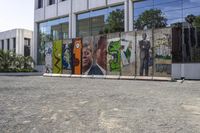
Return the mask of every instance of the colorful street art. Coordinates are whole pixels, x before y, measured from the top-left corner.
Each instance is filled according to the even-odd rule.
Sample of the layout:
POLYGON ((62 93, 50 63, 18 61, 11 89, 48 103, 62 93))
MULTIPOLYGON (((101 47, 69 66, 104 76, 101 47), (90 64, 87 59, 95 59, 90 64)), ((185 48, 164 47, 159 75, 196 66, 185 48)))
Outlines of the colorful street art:
POLYGON ((77 39, 73 39, 73 55, 72 59, 73 65, 72 74, 79 75, 83 74, 82 73, 82 64, 81 66, 82 62, 81 63, 82 59, 81 61, 82 53, 82 39, 80 38, 75 38, 77 39))
POLYGON ((94 41, 94 53, 93 60, 95 61, 95 65, 98 67, 94 70, 96 71, 98 71, 100 72, 96 75, 106 75, 107 67, 107 36, 105 35, 101 35, 99 36, 95 36, 94 41))
POLYGON ((72 72, 72 40, 65 40, 63 41, 62 56, 63 71, 63 74, 71 74, 72 72))
POLYGON ((56 40, 58 41, 54 41, 53 44, 53 73, 61 74, 62 72, 62 41, 60 40, 56 40))
POLYGON ((121 33, 121 55, 122 67, 122 71, 121 75, 124 76, 134 76, 135 74, 136 57, 135 52, 135 40, 136 42, 135 33, 133 32, 128 32, 126 33, 121 33))
POLYGON ((108 39, 107 43, 108 41, 107 52, 108 52, 107 59, 108 75, 120 75, 121 71, 121 48, 120 33, 116 33, 114 34, 110 34, 108 35, 108 39))
POLYGON ((53 68, 52 63, 52 58, 53 48, 52 50, 53 47, 51 42, 49 42, 45 44, 45 73, 52 73, 52 66, 53 68))
POLYGON ((94 75, 95 73, 95 69, 94 71, 95 67, 93 57, 94 52, 93 51, 93 44, 94 40, 92 36, 88 37, 84 37, 83 40, 82 56, 82 74, 85 75, 94 75))
POLYGON ((172 56, 171 54, 172 50, 172 39, 171 35, 172 33, 171 28, 167 28, 163 29, 158 29, 154 31, 154 76, 164 77, 171 76, 171 72, 172 56))
POLYGON ((137 54, 137 74, 135 75, 140 76, 153 76, 153 56, 152 51, 153 53, 152 49, 153 45, 152 47, 152 30, 148 30, 144 31, 138 31, 136 32, 137 36, 137 44, 136 48, 137 54))
POLYGON ((46 73, 50 73, 84 75, 108 75, 131 76, 147 76, 151 77, 156 76, 163 77, 167 77, 171 76, 172 50, 172 29, 168 28, 162 28, 164 29, 147 30, 141 31, 120 33, 116 33, 105 35, 92 36, 88 37, 80 38, 76 38, 72 40, 54 41, 52 45, 50 42, 45 45, 45 59, 46 73))

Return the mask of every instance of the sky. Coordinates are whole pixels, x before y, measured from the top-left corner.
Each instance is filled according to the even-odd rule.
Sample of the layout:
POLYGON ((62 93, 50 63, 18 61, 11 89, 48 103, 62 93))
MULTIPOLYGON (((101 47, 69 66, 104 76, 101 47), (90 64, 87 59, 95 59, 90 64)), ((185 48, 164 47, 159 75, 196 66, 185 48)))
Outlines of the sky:
POLYGON ((21 28, 26 29, 33 30, 34 20, 34 0, 0 0, 0 32, 8 30, 17 28, 21 28))

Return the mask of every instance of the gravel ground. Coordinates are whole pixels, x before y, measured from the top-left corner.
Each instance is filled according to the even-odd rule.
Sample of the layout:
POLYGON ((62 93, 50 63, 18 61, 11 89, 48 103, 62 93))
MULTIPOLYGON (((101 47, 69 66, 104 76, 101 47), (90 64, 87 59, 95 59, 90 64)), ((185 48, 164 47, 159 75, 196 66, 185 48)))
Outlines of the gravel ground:
POLYGON ((0 132, 3 133, 52 133, 106 133, 200 133, 200 81, 185 81, 184 83, 176 82, 164 82, 142 81, 136 81, 95 79, 63 78, 53 78, 34 76, 36 77, 0 77, 0 132))

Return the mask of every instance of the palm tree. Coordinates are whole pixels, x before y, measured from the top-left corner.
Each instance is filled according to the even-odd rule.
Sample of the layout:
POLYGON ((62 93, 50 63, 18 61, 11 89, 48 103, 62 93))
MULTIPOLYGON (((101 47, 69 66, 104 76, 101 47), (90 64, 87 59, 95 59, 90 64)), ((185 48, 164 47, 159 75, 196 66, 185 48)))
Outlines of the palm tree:
POLYGON ((5 52, 1 50, 0 53, 0 70, 3 71, 7 71, 12 65, 13 60, 14 60, 13 56, 10 51, 6 52, 5 52))

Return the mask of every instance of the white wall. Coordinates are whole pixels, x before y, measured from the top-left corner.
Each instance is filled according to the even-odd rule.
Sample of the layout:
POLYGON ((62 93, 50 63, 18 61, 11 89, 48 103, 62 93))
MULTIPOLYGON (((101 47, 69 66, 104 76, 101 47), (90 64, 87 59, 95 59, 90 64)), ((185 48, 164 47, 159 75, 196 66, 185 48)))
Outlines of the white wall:
POLYGON ((106 4, 111 5, 118 3, 122 3, 127 0, 107 0, 108 3, 106 4))
POLYGON ((69 0, 65 0, 67 1, 59 2, 58 5, 58 16, 64 16, 65 14, 65 16, 70 14, 71 10, 71 1, 69 0))
POLYGON ((35 22, 43 21, 45 18, 45 12, 44 8, 39 9, 35 10, 34 17, 35 22))
POLYGON ((105 7, 107 3, 106 4, 106 0, 89 0, 89 9, 99 8, 104 7, 105 7))
MULTIPOLYGON (((0 40, 4 40, 4 49, 6 52, 8 48, 7 43, 7 39, 11 40, 10 41, 10 50, 13 50, 13 38, 16 38, 16 54, 20 55, 24 55, 24 38, 29 38, 31 41, 31 45, 30 43, 31 49, 30 49, 32 52, 33 48, 33 32, 28 30, 22 29, 13 29, 15 30, 11 30, 3 32, 0 33, 0 40)), ((33 53, 31 56, 34 57, 33 53)))
POLYGON ((49 19, 57 17, 57 4, 49 5, 48 4, 47 0, 46 0, 46 4, 44 5, 46 5, 45 12, 45 19, 49 19))
POLYGON ((88 9, 88 5, 87 0, 72 0, 72 11, 73 13, 86 11, 88 9))
POLYGON ((177 79, 185 78, 186 79, 200 79, 200 63, 189 63, 185 64, 172 64, 172 78, 177 79))

